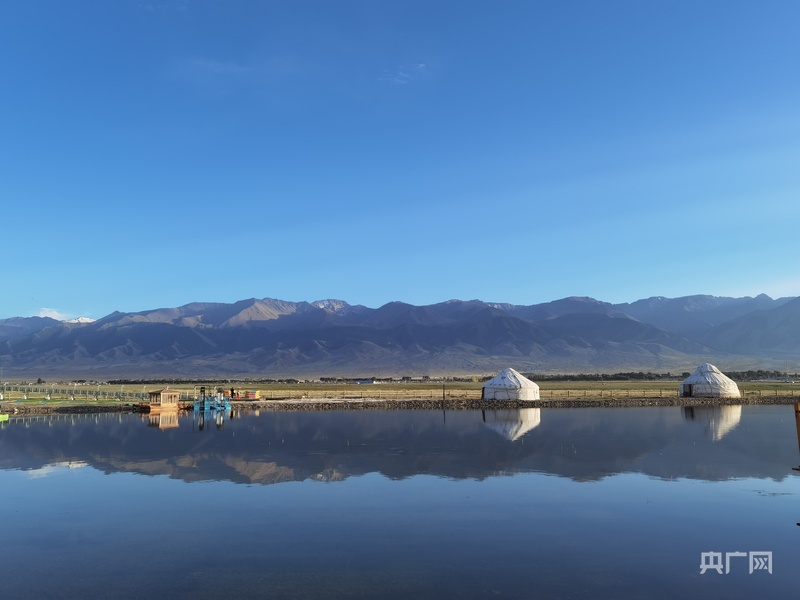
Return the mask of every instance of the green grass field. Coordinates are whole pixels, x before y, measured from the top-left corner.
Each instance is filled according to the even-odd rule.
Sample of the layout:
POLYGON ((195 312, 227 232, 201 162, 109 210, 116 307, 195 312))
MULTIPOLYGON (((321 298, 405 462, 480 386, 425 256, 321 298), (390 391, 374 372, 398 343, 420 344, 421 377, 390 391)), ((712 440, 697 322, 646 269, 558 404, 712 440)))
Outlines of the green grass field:
MULTIPOLYGON (((290 399, 313 398, 322 399, 353 398, 404 399, 481 398, 481 382, 449 382, 443 385, 439 383, 412 383, 346 384, 316 383, 225 384, 226 391, 232 387, 241 393, 242 400, 246 391, 255 391, 260 399, 290 399)), ((71 386, 67 384, 49 384, 51 385, 7 386, 2 404, 39 405, 114 405, 147 402, 147 392, 165 388, 161 384, 71 386)), ((541 398, 622 398, 677 397, 680 379, 666 381, 544 381, 539 383, 541 398)), ((800 399, 800 383, 754 382, 736 382, 745 397, 796 396, 800 399)), ((182 400, 188 401, 197 396, 201 385, 188 383, 168 386, 182 393, 182 400)), ((214 388, 205 383, 207 390, 214 388)))

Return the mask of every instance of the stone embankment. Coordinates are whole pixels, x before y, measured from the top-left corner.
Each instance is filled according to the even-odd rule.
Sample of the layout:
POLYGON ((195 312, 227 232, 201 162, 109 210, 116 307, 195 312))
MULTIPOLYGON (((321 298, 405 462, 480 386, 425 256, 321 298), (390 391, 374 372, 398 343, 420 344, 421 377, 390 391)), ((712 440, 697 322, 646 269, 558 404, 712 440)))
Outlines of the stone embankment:
MULTIPOLYGON (((765 405, 782 405, 799 403, 800 396, 753 396, 738 399, 728 398, 687 398, 675 397, 653 398, 638 398, 588 397, 538 400, 534 401, 502 400, 491 400, 448 398, 443 400, 421 399, 390 400, 374 398, 343 399, 309 398, 300 399, 237 401, 230 403, 234 409, 246 411, 316 411, 361 410, 473 410, 539 408, 607 408, 675 406, 765 405)), ((0 412, 12 415, 39 414, 85 414, 117 412, 130 413, 145 413, 149 411, 149 405, 125 403, 106 405, 88 405, 77 404, 59 405, 7 403, 0 406, 0 412)), ((183 404, 181 410, 191 409, 191 404, 183 404)))
POLYGON ((231 403, 238 409, 284 411, 366 410, 474 410, 540 408, 575 408, 669 406, 765 405, 786 404, 794 404, 800 401, 800 397, 784 396, 769 396, 771 397, 729 398, 683 398, 679 397, 659 398, 622 398, 596 397, 528 401, 510 400, 490 400, 449 398, 444 400, 416 399, 407 400, 357 399, 323 399, 261 400, 231 403))

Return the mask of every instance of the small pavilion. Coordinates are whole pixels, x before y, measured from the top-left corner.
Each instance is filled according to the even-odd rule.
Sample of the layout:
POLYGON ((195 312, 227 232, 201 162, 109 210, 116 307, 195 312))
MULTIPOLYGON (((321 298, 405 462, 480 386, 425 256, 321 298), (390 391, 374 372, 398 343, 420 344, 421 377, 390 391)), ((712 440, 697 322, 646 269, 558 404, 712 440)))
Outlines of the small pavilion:
POLYGON ((180 391, 165 389, 149 392, 149 402, 151 409, 158 409, 177 408, 180 397, 180 391))

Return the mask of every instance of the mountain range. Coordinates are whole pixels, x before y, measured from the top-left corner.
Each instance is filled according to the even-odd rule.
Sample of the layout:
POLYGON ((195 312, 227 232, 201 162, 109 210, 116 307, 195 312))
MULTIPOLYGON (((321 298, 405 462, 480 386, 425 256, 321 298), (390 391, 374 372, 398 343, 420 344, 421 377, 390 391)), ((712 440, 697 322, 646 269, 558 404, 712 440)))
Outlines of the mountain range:
POLYGON ((698 295, 676 298, 655 297, 617 305, 586 297, 573 297, 532 305, 453 300, 422 307, 395 301, 374 309, 337 300, 291 302, 267 298, 225 303, 201 303, 129 313, 115 312, 96 321, 78 320, 67 322, 45 317, 18 317, 0 320, 0 365, 8 376, 68 376, 96 379, 119 377, 258 377, 383 376, 488 374, 510 365, 526 372, 686 371, 705 361, 730 369, 771 368, 796 371, 800 344, 800 296, 775 299, 763 295, 738 298, 698 295))

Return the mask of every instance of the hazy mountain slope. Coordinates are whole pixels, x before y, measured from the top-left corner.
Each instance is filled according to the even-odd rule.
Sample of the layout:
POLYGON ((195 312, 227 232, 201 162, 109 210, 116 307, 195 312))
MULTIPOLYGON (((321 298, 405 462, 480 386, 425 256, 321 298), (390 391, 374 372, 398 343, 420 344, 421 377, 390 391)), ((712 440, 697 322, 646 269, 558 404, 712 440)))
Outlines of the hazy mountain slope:
POLYGON ((709 331, 700 338, 704 343, 714 348, 723 348, 729 352, 780 355, 785 355, 795 360, 800 352, 800 298, 795 298, 773 309, 756 311, 722 324, 709 331))
POLYGON ((527 306, 504 304, 494 306, 514 316, 533 321, 540 321, 570 314, 580 314, 591 313, 622 317, 628 315, 613 305, 587 297, 570 297, 549 302, 527 306))
POLYGON ((191 327, 219 327, 244 325, 253 322, 276 320, 283 316, 311 309, 311 305, 305 302, 297 303, 268 299, 254 299, 241 300, 233 303, 192 303, 176 308, 162 308, 131 313, 113 313, 114 319, 105 318, 104 322, 115 322, 120 325, 135 323, 166 323, 191 327))
POLYGON ((673 333, 664 331, 650 325, 625 317, 615 317, 599 314, 569 314, 550 320, 542 324, 543 328, 552 332, 562 339, 570 339, 595 347, 601 347, 606 344, 619 343, 657 344, 687 353, 701 353, 708 350, 700 344, 673 333))
POLYGON ((437 325, 444 321, 426 306, 416 306, 402 302, 390 302, 374 310, 364 313, 355 321, 358 325, 380 329, 389 329, 401 325, 417 324, 422 325, 437 325))
POLYGON ((379 328, 389 328, 401 325, 423 325, 432 326, 460 322, 486 310, 490 305, 481 301, 475 300, 467 301, 452 300, 422 307, 400 302, 391 302, 377 309, 361 313, 356 322, 361 325, 379 328))
POLYGON ((60 324, 58 320, 47 317, 14 317, 0 320, 0 344, 4 341, 29 335, 46 328, 60 324))
POLYGON ((789 298, 774 299, 762 294, 755 297, 734 298, 705 295, 696 295, 677 298, 652 297, 627 304, 617 304, 615 307, 639 320, 668 331, 672 331, 686 336, 697 337, 704 334, 713 327, 757 310, 768 310, 783 305, 789 298))

